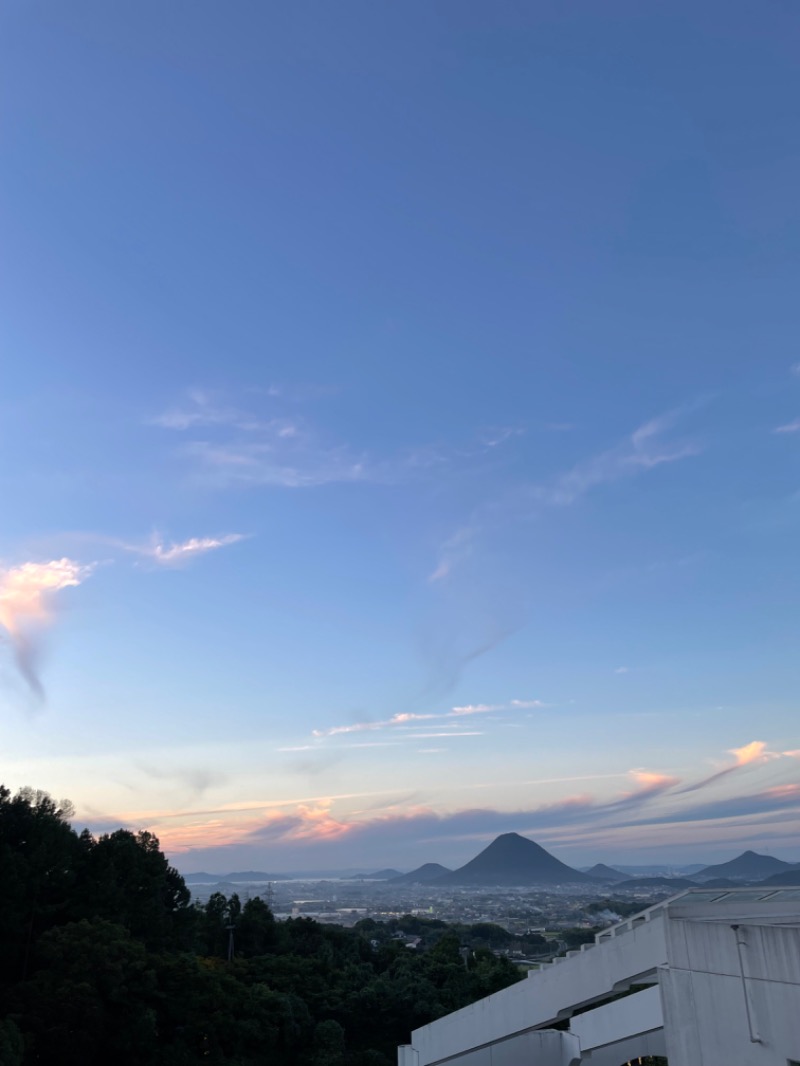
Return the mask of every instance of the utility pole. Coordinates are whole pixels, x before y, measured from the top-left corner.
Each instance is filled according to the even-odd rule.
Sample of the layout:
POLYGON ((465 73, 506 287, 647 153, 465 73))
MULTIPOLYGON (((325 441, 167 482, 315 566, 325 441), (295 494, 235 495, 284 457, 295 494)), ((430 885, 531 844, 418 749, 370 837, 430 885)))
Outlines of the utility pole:
POLYGON ((232 921, 226 928, 229 934, 227 956, 227 960, 229 963, 233 961, 234 955, 234 931, 235 927, 232 921))

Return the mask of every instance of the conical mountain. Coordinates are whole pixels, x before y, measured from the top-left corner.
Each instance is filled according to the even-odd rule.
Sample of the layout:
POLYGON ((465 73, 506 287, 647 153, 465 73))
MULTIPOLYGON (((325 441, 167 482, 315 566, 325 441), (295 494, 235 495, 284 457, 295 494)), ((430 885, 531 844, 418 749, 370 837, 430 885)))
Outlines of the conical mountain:
POLYGON ((393 880, 401 876, 398 870, 391 868, 387 868, 371 873, 350 875, 346 880, 381 880, 386 881, 393 880))
POLYGON ((769 876, 789 870, 792 864, 768 855, 762 855, 748 850, 729 862, 716 865, 708 866, 695 875, 698 880, 722 877, 738 880, 761 880, 769 876))
POLYGON ((438 863, 429 862, 408 873, 392 878, 390 883, 397 884, 419 884, 432 882, 453 871, 438 863))
POLYGON ((455 871, 442 877, 436 883, 440 885, 528 885, 583 882, 590 883, 593 879, 561 862, 533 841, 516 833, 507 833, 498 837, 471 861, 455 871))

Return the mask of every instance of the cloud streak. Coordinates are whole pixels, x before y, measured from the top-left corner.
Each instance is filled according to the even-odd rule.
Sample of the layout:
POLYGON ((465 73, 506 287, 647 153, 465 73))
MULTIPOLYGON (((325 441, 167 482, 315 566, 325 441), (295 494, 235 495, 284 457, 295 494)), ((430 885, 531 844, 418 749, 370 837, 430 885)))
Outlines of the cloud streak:
POLYGON ((472 704, 452 707, 450 711, 438 714, 430 713, 423 714, 408 712, 400 712, 387 719, 381 720, 369 720, 313 730, 312 735, 318 739, 363 732, 390 729, 405 728, 415 722, 462 718, 466 716, 490 714, 505 710, 517 710, 529 708, 544 708, 550 705, 538 700, 522 700, 514 699, 507 703, 493 704, 472 704))
POLYGON ((151 424, 170 430, 183 431, 198 427, 230 427, 246 431, 258 431, 266 426, 262 420, 248 412, 224 403, 214 394, 203 389, 195 388, 187 390, 184 404, 170 408, 150 420, 151 424))
POLYGON ((733 763, 690 785, 681 790, 682 793, 694 792, 708 787, 734 773, 752 765, 758 765, 785 757, 796 758, 798 753, 792 751, 780 752, 774 752, 767 750, 766 741, 752 741, 739 748, 729 749, 728 754, 733 755, 734 759, 733 763))
POLYGON ((468 525, 459 529, 441 545, 437 566, 428 577, 430 584, 442 581, 449 577, 454 568, 466 561, 471 555, 474 549, 476 537, 476 528, 468 525))
MULTIPOLYGON (((366 850, 384 856, 407 854, 411 861, 419 861, 423 848, 435 845, 437 861, 447 858, 443 850, 472 842, 475 850, 497 833, 517 831, 553 845, 596 847, 596 841, 619 842, 636 839, 649 845, 648 827, 656 827, 675 841, 684 826, 688 841, 698 825, 704 832, 716 826, 720 839, 743 840, 756 845, 761 830, 773 823, 797 824, 800 817, 800 787, 795 780, 755 788, 751 793, 698 801, 680 786, 681 782, 675 775, 646 769, 628 771, 630 786, 603 800, 584 792, 513 810, 473 807, 447 811, 398 799, 375 814, 358 810, 339 814, 335 799, 316 799, 285 808, 247 814, 247 824, 237 824, 230 839, 243 849, 241 862, 249 850, 269 845, 269 854, 296 868, 299 860, 336 862, 345 843, 349 862, 366 850), (326 828, 320 836, 315 833, 314 819, 326 828), (306 809, 318 812, 309 820, 306 809), (336 850, 324 851, 330 843, 336 850)), ((797 751, 771 752, 761 740, 731 750, 735 767, 758 767, 799 756, 797 751)))
POLYGON ((378 480, 377 474, 367 465, 365 457, 352 455, 345 447, 326 447, 309 439, 307 435, 296 435, 288 447, 279 432, 276 439, 264 439, 248 442, 227 442, 195 441, 186 446, 185 453, 198 461, 211 485, 217 487, 242 486, 296 489, 311 488, 334 483, 350 483, 378 480))
POLYGON ((533 490, 533 498, 544 504, 554 506, 566 506, 575 502, 595 487, 614 482, 699 454, 701 448, 693 441, 668 440, 666 435, 684 411, 678 409, 641 424, 628 438, 616 446, 594 456, 555 478, 549 485, 541 486, 533 490))
POLYGON ((244 534, 231 533, 218 537, 194 537, 181 542, 165 542, 160 539, 155 539, 151 546, 132 549, 139 554, 147 557, 165 568, 182 566, 196 558, 208 553, 239 542, 245 538, 244 534))
POLYGON ((301 855, 304 846, 319 847, 331 842, 352 841, 361 851, 391 841, 422 844, 459 840, 478 840, 496 833, 511 831, 525 832, 601 821, 611 816, 618 817, 632 807, 642 807, 671 785, 674 779, 637 771, 631 774, 637 787, 606 803, 597 803, 590 795, 581 794, 528 809, 501 811, 488 808, 472 808, 449 812, 438 812, 425 805, 400 806, 391 803, 382 814, 360 819, 333 813, 333 801, 323 799, 297 804, 293 810, 277 809, 248 813, 231 821, 211 817, 196 825, 166 827, 158 833, 173 851, 187 851, 197 840, 216 841, 215 847, 235 845, 285 847, 287 854, 301 855))
MULTIPOLYGON (((220 395, 197 388, 188 391, 181 403, 148 420, 150 424, 187 438, 179 450, 195 465, 199 479, 213 488, 246 487, 308 489, 330 484, 363 483, 389 484, 424 478, 454 465, 486 456, 521 433, 520 429, 506 428, 487 434, 467 448, 446 449, 439 446, 413 446, 393 456, 381 458, 346 443, 331 441, 300 415, 261 415, 227 402, 220 395)), ((285 405, 285 399, 280 390, 273 388, 265 393, 271 409, 285 405)))
POLYGON ((670 432, 689 407, 683 407, 668 412, 641 424, 621 442, 578 463, 570 469, 557 474, 550 481, 519 486, 501 499, 496 498, 475 509, 471 518, 441 544, 435 568, 428 576, 428 583, 442 582, 450 578, 454 571, 474 556, 481 538, 511 520, 526 520, 547 509, 571 506, 598 487, 635 477, 661 466, 680 461, 700 454, 702 447, 694 440, 674 438, 670 432))
MULTIPOLYGON (((182 446, 183 454, 198 464, 203 480, 215 487, 249 486, 256 487, 308 488, 331 483, 373 480, 377 475, 364 456, 355 454, 347 447, 320 440, 305 420, 295 417, 264 417, 226 402, 216 394, 197 388, 188 391, 183 402, 149 420, 152 425, 183 434, 198 434, 182 446)), ((281 396, 278 390, 270 389, 267 396, 273 403, 281 396)))
MULTIPOLYGON (((596 842, 638 840, 650 847, 652 827, 679 843, 681 831, 687 844, 698 826, 701 833, 717 828, 719 839, 744 839, 757 845, 758 836, 772 824, 796 825, 800 820, 800 787, 795 779, 760 784, 749 793, 696 799, 697 792, 680 789, 681 780, 672 774, 646 769, 628 770, 628 786, 603 799, 584 791, 545 802, 530 802, 510 811, 481 806, 441 809, 398 792, 308 797, 262 804, 236 804, 212 811, 155 816, 150 825, 170 851, 181 852, 197 851, 217 862, 267 862, 272 868, 299 869, 298 863, 351 862, 368 852, 381 859, 403 855, 418 863, 427 847, 434 846, 436 860, 448 859, 444 849, 474 852, 498 833, 516 831, 556 845, 596 847, 596 842), (355 810, 349 799, 391 797, 355 810), (236 854, 238 859, 213 857, 219 847, 236 854), (254 858, 261 848, 265 858, 254 858)), ((761 740, 731 750, 737 767, 760 767, 800 756, 799 752, 771 752, 761 740)), ((516 784, 545 785, 544 780, 516 784)))

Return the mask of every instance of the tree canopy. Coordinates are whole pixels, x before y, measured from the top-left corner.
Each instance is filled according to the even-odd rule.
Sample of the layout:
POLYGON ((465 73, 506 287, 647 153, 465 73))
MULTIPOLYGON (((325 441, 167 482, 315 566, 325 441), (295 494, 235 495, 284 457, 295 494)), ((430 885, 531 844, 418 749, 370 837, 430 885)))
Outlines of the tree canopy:
MULTIPOLYGON (((427 950, 412 953, 380 926, 368 920, 349 930, 298 917, 278 923, 265 901, 213 894, 204 905, 193 904, 181 875, 170 866, 153 834, 122 829, 95 838, 88 830, 78 835, 70 824, 72 805, 28 788, 14 794, 0 785, 0 1063, 4 1066, 149 1066, 191 1066, 392 1066, 396 1044, 408 1042, 411 1030, 520 979, 518 968, 479 945, 463 958, 464 929, 410 916, 397 920, 396 928, 421 935, 427 950), (235 929, 236 956, 228 961, 229 926, 235 929)), ((501 943, 502 930, 485 922, 466 943, 501 943)))

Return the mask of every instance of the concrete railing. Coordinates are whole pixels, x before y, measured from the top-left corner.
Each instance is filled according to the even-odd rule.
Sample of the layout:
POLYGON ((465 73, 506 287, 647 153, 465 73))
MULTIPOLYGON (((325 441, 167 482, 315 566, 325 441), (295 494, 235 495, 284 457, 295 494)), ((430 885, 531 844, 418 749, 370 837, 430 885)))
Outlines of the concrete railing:
POLYGON ((627 988, 633 983, 655 973, 666 960, 666 949, 663 914, 659 913, 637 925, 620 925, 609 939, 600 939, 586 950, 530 973, 527 979, 417 1030, 412 1035, 412 1045, 419 1058, 409 1066, 428 1066, 536 1028, 543 1028, 570 1017, 575 1009, 627 988))

